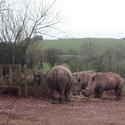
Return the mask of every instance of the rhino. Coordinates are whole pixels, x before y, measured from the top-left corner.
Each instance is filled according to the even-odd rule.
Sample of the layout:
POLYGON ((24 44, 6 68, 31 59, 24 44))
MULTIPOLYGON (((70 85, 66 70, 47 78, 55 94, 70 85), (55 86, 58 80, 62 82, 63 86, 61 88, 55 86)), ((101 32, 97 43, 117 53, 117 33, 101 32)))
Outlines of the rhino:
POLYGON ((88 82, 95 74, 95 72, 93 71, 82 71, 84 72, 79 72, 73 73, 74 77, 73 83, 72 90, 73 95, 80 95, 80 91, 81 93, 83 88, 84 90, 88 84, 88 82))
POLYGON ((60 98, 60 102, 69 101, 70 101, 69 97, 70 93, 71 85, 72 87, 73 77, 72 73, 67 67, 63 66, 59 65, 60 66, 56 66, 54 67, 45 74, 44 77, 48 87, 50 90, 51 99, 54 100, 55 100, 55 97, 54 94, 56 90, 59 94, 60 98))
POLYGON ((119 100, 122 98, 123 84, 123 78, 119 75, 115 73, 109 72, 102 73, 100 72, 101 73, 96 73, 89 81, 87 86, 84 92, 85 96, 91 96, 93 95, 98 98, 102 97, 104 91, 114 90, 116 94, 116 99, 119 100))

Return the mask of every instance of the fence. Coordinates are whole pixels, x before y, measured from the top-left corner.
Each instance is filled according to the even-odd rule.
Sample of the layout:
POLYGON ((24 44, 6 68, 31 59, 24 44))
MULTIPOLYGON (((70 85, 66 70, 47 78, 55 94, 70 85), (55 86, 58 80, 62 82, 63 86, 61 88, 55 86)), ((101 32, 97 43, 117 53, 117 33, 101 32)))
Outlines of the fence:
POLYGON ((21 96, 22 95, 20 83, 21 83, 21 65, 17 64, 15 65, 8 64, 4 65, 0 65, 0 88, 5 89, 6 88, 10 89, 14 88, 18 90, 18 95, 21 96), (15 72, 12 70, 18 71, 17 76, 18 74, 18 81, 17 79, 18 84, 16 84, 18 85, 14 84, 13 72, 15 72), (7 79, 8 83, 6 85, 4 78, 5 74, 6 75, 8 76, 8 81, 7 79), (9 71, 6 73, 4 72, 5 68, 6 69, 9 71))

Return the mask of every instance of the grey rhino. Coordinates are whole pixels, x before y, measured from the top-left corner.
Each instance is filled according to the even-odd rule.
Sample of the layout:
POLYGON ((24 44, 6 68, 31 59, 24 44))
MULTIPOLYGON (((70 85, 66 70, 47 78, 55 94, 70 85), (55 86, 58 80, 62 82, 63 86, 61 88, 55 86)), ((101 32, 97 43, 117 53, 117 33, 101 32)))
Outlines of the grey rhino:
POLYGON ((109 72, 102 73, 100 72, 101 73, 96 73, 96 75, 95 75, 90 79, 92 80, 89 80, 88 84, 84 92, 86 96, 90 96, 94 94, 96 98, 97 96, 98 98, 102 96, 104 91, 114 90, 116 94, 116 99, 119 100, 122 98, 123 84, 123 78, 119 75, 115 73, 109 72))
POLYGON ((55 100, 55 95, 54 97, 55 90, 59 93, 60 97, 60 102, 66 101, 70 101, 69 97, 70 91, 72 84, 73 80, 73 76, 72 73, 67 67, 59 65, 60 66, 56 66, 54 67, 46 73, 44 77, 47 84, 50 90, 52 100, 55 100))
POLYGON ((79 72, 73 73, 74 77, 72 88, 72 91, 73 95, 80 95, 80 92, 83 90, 81 89, 85 89, 88 84, 88 82, 95 74, 95 72, 91 71, 82 71, 84 72, 79 72))

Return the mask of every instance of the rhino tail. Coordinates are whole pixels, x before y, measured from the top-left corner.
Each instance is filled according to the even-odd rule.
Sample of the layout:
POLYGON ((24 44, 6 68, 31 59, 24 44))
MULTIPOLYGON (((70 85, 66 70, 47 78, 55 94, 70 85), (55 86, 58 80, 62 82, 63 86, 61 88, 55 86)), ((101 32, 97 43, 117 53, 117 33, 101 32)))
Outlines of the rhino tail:
POLYGON ((119 93, 120 99, 122 97, 123 93, 123 79, 121 79, 118 84, 119 93))

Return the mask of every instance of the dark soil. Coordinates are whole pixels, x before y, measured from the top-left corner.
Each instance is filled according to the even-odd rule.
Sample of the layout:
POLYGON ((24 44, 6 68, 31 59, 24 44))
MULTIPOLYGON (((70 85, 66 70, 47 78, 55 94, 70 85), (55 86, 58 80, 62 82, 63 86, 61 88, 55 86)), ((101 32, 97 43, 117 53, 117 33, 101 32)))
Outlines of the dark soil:
POLYGON ((125 97, 120 101, 118 101, 106 97, 105 99, 86 100, 82 99, 72 100, 71 102, 64 104, 54 104, 50 103, 50 101, 44 99, 30 97, 26 98, 19 98, 17 97, 3 96, 4 95, 0 96, 0 125, 125 125, 125 97))

